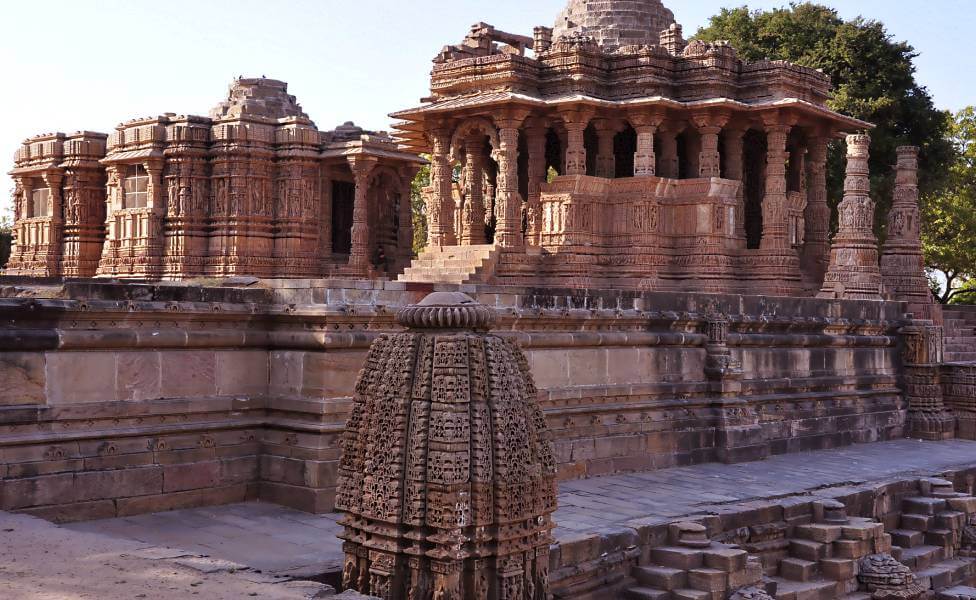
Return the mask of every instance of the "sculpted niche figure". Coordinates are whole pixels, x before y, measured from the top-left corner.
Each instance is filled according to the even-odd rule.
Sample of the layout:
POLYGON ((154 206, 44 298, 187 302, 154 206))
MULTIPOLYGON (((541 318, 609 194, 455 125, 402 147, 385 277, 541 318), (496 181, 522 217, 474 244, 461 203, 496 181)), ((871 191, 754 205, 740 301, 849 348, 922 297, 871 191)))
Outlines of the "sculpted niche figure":
POLYGON ((418 305, 404 308, 397 317, 407 332, 383 335, 373 343, 356 387, 355 404, 344 435, 336 507, 345 513, 343 586, 391 600, 535 600, 548 598, 548 556, 556 499, 555 463, 552 445, 524 354, 514 343, 487 333, 495 314, 462 293, 433 293, 418 305))

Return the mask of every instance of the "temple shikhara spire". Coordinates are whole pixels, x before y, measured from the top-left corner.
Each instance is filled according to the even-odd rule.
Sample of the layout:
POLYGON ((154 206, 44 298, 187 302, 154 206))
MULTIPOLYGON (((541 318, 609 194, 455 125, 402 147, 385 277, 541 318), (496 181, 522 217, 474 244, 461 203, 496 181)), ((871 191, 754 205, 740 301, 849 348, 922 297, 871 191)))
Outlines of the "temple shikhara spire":
POLYGON ((397 319, 409 331, 381 337, 373 343, 356 387, 355 405, 344 435, 336 507, 345 513, 343 586, 387 600, 465 599, 532 600, 549 597, 548 576, 552 523, 550 515, 556 509, 555 460, 548 428, 536 398, 537 393, 525 356, 516 345, 486 332, 495 319, 493 311, 461 293, 439 292, 399 312, 397 319))

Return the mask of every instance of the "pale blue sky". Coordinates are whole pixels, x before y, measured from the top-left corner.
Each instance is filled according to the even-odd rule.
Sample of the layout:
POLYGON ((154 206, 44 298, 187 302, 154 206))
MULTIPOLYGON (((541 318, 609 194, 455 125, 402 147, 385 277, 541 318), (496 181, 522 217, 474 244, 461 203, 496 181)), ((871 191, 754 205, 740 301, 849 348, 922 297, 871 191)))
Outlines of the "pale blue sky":
MULTIPOLYGON (((308 114, 325 130, 349 119, 371 129, 387 129, 389 112, 415 105, 426 92, 431 59, 444 44, 460 42, 472 22, 485 21, 509 32, 531 34, 533 25, 552 25, 566 0, 360 0, 353 2, 334 0, 0 0, 0 66, 4 84, 0 93, 0 159, 5 172, 19 143, 27 136, 42 132, 88 130, 108 132, 122 120, 167 112, 204 114, 225 96, 228 83, 238 74, 285 79, 308 114)), ((847 17, 862 16, 882 20, 897 39, 910 41, 922 55, 917 59, 919 81, 930 88, 939 107, 955 110, 976 102, 976 57, 968 45, 976 29, 976 3, 971 0, 824 0, 847 17)), ((788 3, 784 0, 665 0, 689 36, 723 6, 777 7, 788 3)), ((10 181, 4 178, 0 211, 8 211, 10 181)))

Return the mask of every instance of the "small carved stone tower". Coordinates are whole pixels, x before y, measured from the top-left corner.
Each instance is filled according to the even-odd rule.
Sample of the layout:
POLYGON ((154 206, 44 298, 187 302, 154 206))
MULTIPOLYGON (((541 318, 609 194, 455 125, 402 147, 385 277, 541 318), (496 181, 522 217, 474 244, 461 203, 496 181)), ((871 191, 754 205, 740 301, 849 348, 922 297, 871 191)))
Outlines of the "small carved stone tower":
POLYGON ((870 197, 869 156, 870 137, 866 135, 849 135, 847 139, 847 175, 845 181, 845 196, 838 208, 839 216, 839 228, 832 245, 829 266, 819 298, 861 300, 882 300, 883 289, 876 235, 873 230, 875 203, 870 197))
POLYGON ((345 513, 343 586, 390 600, 534 600, 548 598, 548 552, 556 500, 555 462, 552 445, 524 354, 515 344, 487 332, 496 315, 489 309, 461 293, 435 293, 397 314, 407 332, 380 336, 373 344, 356 387, 355 404, 344 435, 336 507, 345 513))
POLYGON ((909 311, 918 319, 942 321, 933 314, 936 308, 924 273, 925 268, 921 241, 918 180, 917 174, 919 147, 904 146, 897 149, 896 182, 892 207, 889 213, 887 227, 887 238, 883 248, 881 267, 886 291, 892 295, 892 299, 909 303, 909 311))

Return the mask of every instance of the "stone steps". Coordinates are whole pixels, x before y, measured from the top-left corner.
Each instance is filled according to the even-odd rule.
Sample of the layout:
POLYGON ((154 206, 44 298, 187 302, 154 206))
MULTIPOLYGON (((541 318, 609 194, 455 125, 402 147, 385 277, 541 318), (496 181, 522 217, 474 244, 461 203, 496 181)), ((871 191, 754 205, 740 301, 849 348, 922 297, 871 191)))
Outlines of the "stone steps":
POLYGON ((632 587, 624 591, 624 598, 632 600, 671 600, 671 594, 669 591, 645 587, 632 587))
POLYGON ((935 598, 935 600, 968 600, 971 598, 976 598, 976 588, 964 586, 957 586, 940 592, 935 598))
POLYGON ((944 358, 946 362, 976 362, 976 311, 944 309, 945 339, 945 351, 944 358))
POLYGON ((945 557, 943 548, 935 546, 922 545, 914 548, 907 549, 903 549, 897 558, 900 562, 911 569, 916 572, 926 569, 942 561, 945 557))
POLYGON ((976 571, 976 560, 967 558, 956 558, 943 561, 927 568, 915 572, 919 582, 924 587, 934 590, 938 590, 970 580, 976 571))
POLYGON ((416 259, 411 264, 397 280, 405 282, 444 283, 458 284, 484 282, 490 277, 498 258, 498 249, 493 245, 480 245, 476 246, 461 246, 428 248, 416 259))
POLYGON ((856 590, 837 589, 842 586, 838 582, 825 580, 816 580, 804 582, 791 581, 780 577, 771 577, 772 581, 777 582, 775 599, 780 600, 832 600, 841 596, 841 594, 852 592, 856 590))

